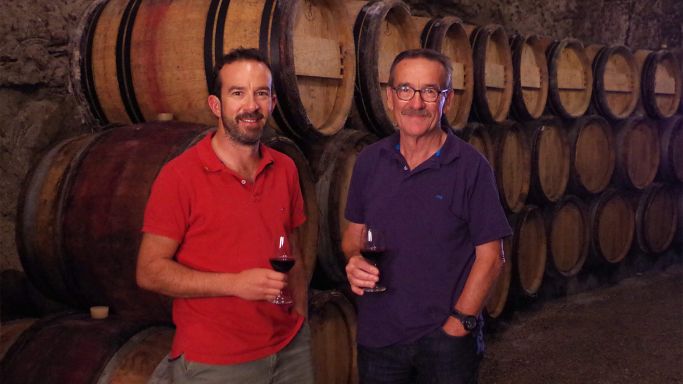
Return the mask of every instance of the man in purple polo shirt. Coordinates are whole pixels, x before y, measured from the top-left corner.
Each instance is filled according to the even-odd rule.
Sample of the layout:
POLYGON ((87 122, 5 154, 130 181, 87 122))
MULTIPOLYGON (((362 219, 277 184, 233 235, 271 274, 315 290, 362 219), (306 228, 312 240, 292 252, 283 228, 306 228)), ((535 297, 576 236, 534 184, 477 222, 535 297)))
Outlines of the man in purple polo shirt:
POLYGON ((353 173, 346 208, 346 218, 351 222, 343 235, 343 248, 348 260, 346 270, 352 291, 358 295, 358 364, 361 383, 476 383, 483 346, 481 310, 504 262, 501 239, 510 235, 511 231, 499 200, 492 169, 486 160, 473 147, 457 138, 448 127, 442 126, 441 118, 451 105, 451 66, 448 59, 437 51, 418 49, 400 53, 392 64, 387 92, 387 107, 392 111, 398 132, 368 147, 359 155, 353 173), (364 224, 382 229, 386 239, 386 251, 376 267, 360 255, 361 235, 364 224), (379 293, 364 292, 364 288, 373 287, 380 278, 387 291, 379 293))

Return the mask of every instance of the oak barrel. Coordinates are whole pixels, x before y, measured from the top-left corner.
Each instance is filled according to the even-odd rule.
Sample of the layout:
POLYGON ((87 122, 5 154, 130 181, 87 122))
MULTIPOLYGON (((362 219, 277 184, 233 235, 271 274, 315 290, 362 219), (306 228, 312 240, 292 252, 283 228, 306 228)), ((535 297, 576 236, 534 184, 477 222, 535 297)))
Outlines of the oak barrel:
POLYGON ((110 317, 104 320, 93 320, 84 314, 70 314, 49 317, 36 321, 21 334, 7 351, 0 367, 0 377, 5 384, 19 383, 28 384, 71 383, 75 384, 86 383, 108 383, 127 384, 146 383, 156 367, 169 352, 174 329, 169 326, 159 326, 149 323, 142 323, 110 317))
POLYGON ((549 89, 548 104, 549 108, 554 114, 563 118, 576 118, 581 116, 588 110, 593 89, 593 77, 590 63, 582 42, 576 39, 568 38, 553 43, 548 47, 547 55, 549 78, 549 89))
POLYGON ((467 34, 460 19, 452 16, 431 19, 425 26, 421 36, 422 47, 433 49, 446 55, 450 60, 453 68, 452 79, 452 87, 453 97, 450 109, 445 115, 451 127, 455 129, 463 128, 467 123, 471 108, 473 98, 474 86, 472 50, 467 34))
POLYGON ((320 291, 313 294, 309 302, 309 322, 312 334, 311 347, 314 366, 315 382, 321 384, 358 384, 357 368, 356 337, 356 315, 354 306, 343 294, 337 291, 320 291))
POLYGON ((510 212, 520 212, 523 208, 528 196, 530 186, 531 172, 531 153, 528 139, 521 125, 517 123, 510 123, 504 126, 496 127, 495 150, 496 155, 495 164, 495 174, 502 204, 510 212))
POLYGON ((506 32, 501 25, 492 24, 478 27, 471 32, 470 37, 472 48, 474 71, 474 111, 478 120, 487 123, 500 123, 506 120, 511 106, 513 89, 513 74, 512 55, 506 32))
POLYGON ((637 244, 642 251, 650 253, 661 253, 667 250, 671 244, 673 240, 677 230, 678 217, 676 195, 676 188, 664 184, 656 183, 643 190, 638 198, 635 216, 635 229, 637 244))
POLYGON ((683 115, 676 115, 659 123, 660 151, 660 163, 657 178, 662 181, 683 182, 683 115))
POLYGON ((153 120, 161 112, 171 112, 179 120, 215 125, 215 119, 206 105, 213 64, 225 53, 239 46, 258 48, 268 59, 272 67, 273 81, 278 100, 273 116, 279 130, 294 138, 308 140, 335 133, 342 128, 351 107, 355 77, 355 54, 347 9, 342 3, 330 0, 293 1, 249 0, 215 1, 198 1, 182 0, 162 2, 111 0, 91 7, 84 17, 78 57, 79 66, 75 72, 74 87, 88 103, 90 113, 101 122, 135 123, 153 120))
POLYGON ((656 122, 646 117, 631 117, 616 126, 616 159, 614 177, 614 182, 619 185, 634 189, 643 189, 654 181, 659 167, 660 157, 660 143, 658 129, 656 122))
POLYGON ((135 282, 136 256, 141 237, 140 230, 146 201, 153 181, 163 164, 184 150, 194 138, 206 130, 206 126, 168 122, 121 127, 105 131, 84 139, 68 140, 58 145, 43 158, 27 180, 23 201, 19 209, 17 233, 21 261, 28 276, 47 295, 54 295, 54 299, 85 309, 93 305, 109 305, 113 312, 162 320, 170 318, 170 299, 139 289, 135 282))
POLYGON ((517 287, 521 290, 521 294, 525 296, 534 296, 540 288, 544 276, 547 258, 547 240, 545 227, 542 213, 538 207, 531 205, 526 205, 520 212, 510 217, 510 223, 513 229, 511 254, 511 258, 514 262, 514 276, 517 287))
POLYGON ((619 120, 629 117, 637 107, 640 95, 640 72, 634 56, 630 49, 624 46, 611 46, 598 49, 595 56, 592 60, 594 82, 593 97, 592 103, 602 116, 612 120, 619 120))
POLYGON ((368 3, 358 10, 358 1, 347 2, 348 10, 357 10, 353 32, 356 49, 357 69, 355 97, 355 106, 366 127, 379 136, 385 136, 394 132, 394 126, 392 114, 387 108, 387 99, 386 90, 388 86, 391 65, 396 55, 405 50, 420 47, 419 35, 415 32, 416 28, 410 14, 410 9, 405 3, 399 0, 382 0, 368 3))
POLYGON ((589 249, 589 224, 587 207, 578 197, 571 195, 566 195, 554 205, 546 207, 546 222, 548 242, 548 252, 551 257, 553 269, 563 276, 568 277, 576 275, 581 269, 586 261, 589 249))
POLYGON ((545 53, 545 46, 540 37, 533 35, 528 36, 516 35, 510 38, 513 68, 513 78, 512 113, 518 121, 534 120, 540 118, 544 111, 547 101, 549 84, 548 83, 548 68, 545 53))
POLYGON ((628 253, 633 241, 635 224, 635 211, 623 192, 611 187, 589 201, 590 242, 591 252, 601 261, 613 264, 621 262, 628 253))
POLYGON ((641 71, 641 94, 642 104, 645 110, 650 117, 660 119, 668 118, 675 114, 678 109, 681 102, 682 94, 682 77, 680 65, 671 51, 665 50, 654 51, 644 50, 637 50, 634 55, 641 71))
POLYGON ((567 134, 560 119, 544 119, 533 122, 526 123, 524 127, 527 133, 531 154, 531 177, 529 193, 529 200, 539 203, 556 202, 563 196, 569 180, 570 158, 570 151, 567 134))
POLYGON ((349 223, 344 216, 349 185, 354 165, 358 154, 363 148, 376 140, 375 136, 366 131, 350 130, 343 130, 329 139, 325 146, 318 164, 319 173, 316 185, 316 191, 320 209, 320 228, 318 242, 318 249, 317 270, 321 272, 324 277, 325 283, 340 284, 346 284, 347 280, 345 269, 346 258, 342 251, 341 246, 342 235, 349 223))
POLYGON ((611 125, 602 117, 595 115, 586 115, 567 124, 570 153, 570 171, 568 189, 572 193, 580 195, 591 195, 600 193, 608 186, 614 172, 616 157, 615 136, 611 125))

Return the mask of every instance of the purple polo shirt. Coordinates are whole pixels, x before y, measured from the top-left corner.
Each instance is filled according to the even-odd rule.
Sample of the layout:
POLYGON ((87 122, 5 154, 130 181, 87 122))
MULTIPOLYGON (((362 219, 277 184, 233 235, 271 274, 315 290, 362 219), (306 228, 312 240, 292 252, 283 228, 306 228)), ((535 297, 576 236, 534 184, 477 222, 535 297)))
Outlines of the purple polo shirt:
POLYGON ((379 347, 412 342, 443 325, 462 291, 475 258, 475 246, 508 236, 511 230, 500 202, 492 170, 485 158, 470 145, 449 132, 442 149, 411 172, 400 152, 398 132, 365 148, 359 155, 354 168, 349 190, 345 216, 350 222, 371 224, 386 231, 387 252, 379 263, 381 283, 389 288, 383 293, 366 294, 358 298, 358 343, 367 347, 379 347))

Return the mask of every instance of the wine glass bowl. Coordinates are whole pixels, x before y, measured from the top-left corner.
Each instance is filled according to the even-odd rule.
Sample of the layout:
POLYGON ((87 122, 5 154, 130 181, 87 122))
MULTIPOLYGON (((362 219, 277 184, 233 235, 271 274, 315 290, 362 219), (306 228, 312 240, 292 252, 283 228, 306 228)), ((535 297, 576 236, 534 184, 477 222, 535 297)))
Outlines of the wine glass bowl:
MULTIPOLYGON (((274 256, 269 259, 270 264, 275 271, 283 273, 288 273, 294 265, 296 260, 292 255, 289 249, 289 245, 286 236, 280 235, 277 239, 277 247, 274 256)), ((279 292, 278 296, 271 303, 282 305, 285 304, 292 304, 293 302, 288 290, 285 288, 279 292)))
MULTIPOLYGON (((361 255, 375 266, 377 267, 378 263, 384 256, 386 249, 385 239, 382 231, 374 227, 368 225, 364 225, 361 235, 361 246, 360 251, 361 255)), ((379 280, 374 287, 364 288, 364 292, 374 293, 379 292, 384 292, 388 288, 379 284, 379 280)))

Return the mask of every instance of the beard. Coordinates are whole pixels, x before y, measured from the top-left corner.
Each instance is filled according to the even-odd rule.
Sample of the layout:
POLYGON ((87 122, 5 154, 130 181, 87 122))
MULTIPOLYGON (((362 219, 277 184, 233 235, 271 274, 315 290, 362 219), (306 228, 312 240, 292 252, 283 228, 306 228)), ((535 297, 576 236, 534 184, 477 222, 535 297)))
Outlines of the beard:
POLYGON ((248 131, 239 128, 239 121, 242 119, 253 119, 260 120, 264 118, 264 115, 258 112, 253 113, 246 113, 235 116, 234 120, 221 117, 222 124, 225 130, 225 136, 229 139, 239 144, 251 146, 258 144, 263 132, 263 127, 254 131, 248 131))

